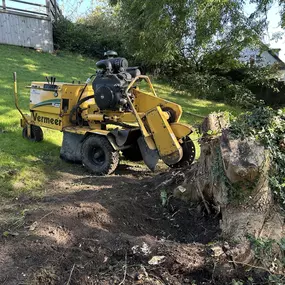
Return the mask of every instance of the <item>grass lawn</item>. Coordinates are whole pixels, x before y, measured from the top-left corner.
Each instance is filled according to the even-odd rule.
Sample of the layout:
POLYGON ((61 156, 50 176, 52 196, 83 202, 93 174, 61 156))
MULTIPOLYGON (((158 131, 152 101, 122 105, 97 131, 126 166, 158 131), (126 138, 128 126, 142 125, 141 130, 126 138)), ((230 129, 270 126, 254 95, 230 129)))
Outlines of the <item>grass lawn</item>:
MULTIPOLYGON (((72 54, 66 53, 61 53, 57 56, 19 47, 0 45, 0 151, 0 196, 5 197, 15 197, 24 192, 34 195, 42 193, 44 183, 56 175, 56 170, 63 169, 70 167, 77 167, 64 162, 59 159, 59 154, 62 136, 60 132, 44 129, 44 141, 40 143, 32 143, 22 138, 21 133, 21 129, 19 125, 20 115, 14 106, 12 73, 16 71, 18 76, 19 98, 21 108, 24 112, 28 112, 29 98, 29 89, 25 88, 32 81, 41 81, 45 80, 45 76, 55 76, 58 81, 85 81, 95 70, 95 60, 72 54)), ((185 113, 181 120, 190 124, 196 123, 202 119, 195 117, 186 112, 204 115, 214 111, 222 111, 227 110, 235 114, 241 111, 237 108, 230 107, 224 104, 192 98, 189 94, 178 92, 166 84, 158 83, 155 86, 158 95, 169 100, 176 102, 181 105, 185 113)))

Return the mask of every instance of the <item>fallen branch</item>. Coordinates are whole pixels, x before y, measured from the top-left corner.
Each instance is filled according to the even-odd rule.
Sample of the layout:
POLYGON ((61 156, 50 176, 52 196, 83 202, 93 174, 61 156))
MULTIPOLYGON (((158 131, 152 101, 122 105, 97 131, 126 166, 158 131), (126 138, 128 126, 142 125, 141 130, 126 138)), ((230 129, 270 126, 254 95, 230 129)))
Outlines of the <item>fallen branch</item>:
POLYGON ((164 187, 170 185, 175 179, 178 175, 184 176, 182 177, 185 178, 185 174, 183 172, 179 171, 176 172, 172 173, 171 172, 171 177, 168 179, 164 181, 157 186, 155 187, 155 191, 156 190, 164 186, 164 187))
POLYGON ((188 111, 185 111, 183 112, 189 115, 194 116, 201 118, 203 118, 203 120, 206 116, 198 114, 193 113, 188 111))
POLYGON ((207 201, 206 201, 204 196, 202 192, 198 183, 197 184, 197 188, 203 202, 209 216, 211 213, 211 212, 207 204, 207 201))
POLYGON ((127 273, 127 254, 126 252, 125 259, 125 263, 123 267, 124 267, 124 275, 123 280, 118 284, 121 285, 125 283, 125 281, 127 273))
POLYGON ((69 278, 66 285, 70 285, 71 278, 75 267, 75 265, 74 263, 70 273, 69 278))
POLYGON ((53 213, 53 211, 52 211, 48 213, 39 219, 39 223, 41 221, 46 217, 53 213))
POLYGON ((285 274, 283 273, 281 273, 273 272, 266 268, 261 266, 257 266, 250 264, 242 262, 234 261, 235 260, 231 261, 228 262, 232 263, 246 266, 248 266, 252 268, 259 269, 267 272, 272 275, 273 274, 277 275, 281 275, 281 276, 285 277, 285 274))

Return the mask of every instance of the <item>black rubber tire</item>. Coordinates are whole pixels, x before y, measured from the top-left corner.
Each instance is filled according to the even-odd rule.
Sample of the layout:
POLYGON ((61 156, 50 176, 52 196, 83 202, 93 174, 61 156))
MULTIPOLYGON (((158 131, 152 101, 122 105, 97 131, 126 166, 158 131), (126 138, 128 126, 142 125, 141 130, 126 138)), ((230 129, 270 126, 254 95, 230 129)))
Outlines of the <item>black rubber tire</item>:
POLYGON ((169 167, 174 168, 180 168, 188 166, 192 164, 195 159, 196 151, 195 145, 193 141, 189 138, 187 138, 182 144, 183 156, 181 160, 177 163, 172 165, 168 165, 169 167))
POLYGON ((23 138, 27 139, 34 142, 39 142, 43 140, 43 132, 41 128, 39 126, 31 125, 31 137, 28 137, 28 129, 27 131, 28 126, 25 126, 22 131, 22 134, 23 138))
POLYGON ((135 162, 142 161, 143 159, 141 152, 138 145, 136 144, 127 149, 122 150, 122 153, 126 160, 132 161, 135 162))
POLYGON ((82 145, 81 151, 82 163, 89 171, 97 175, 107 175, 113 173, 117 167, 119 162, 119 151, 114 150, 107 138, 99 135, 89 135, 84 141, 82 145))

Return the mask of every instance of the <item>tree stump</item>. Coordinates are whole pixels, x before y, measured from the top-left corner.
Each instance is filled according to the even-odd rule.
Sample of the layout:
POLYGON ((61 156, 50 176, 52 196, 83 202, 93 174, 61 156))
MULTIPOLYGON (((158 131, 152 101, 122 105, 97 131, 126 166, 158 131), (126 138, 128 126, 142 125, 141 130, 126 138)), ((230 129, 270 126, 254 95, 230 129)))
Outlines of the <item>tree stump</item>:
POLYGON ((221 217, 220 225, 223 237, 236 242, 244 242, 248 241, 247 236, 260 237, 274 239, 278 241, 284 236, 284 218, 280 215, 278 206, 274 202, 273 194, 270 188, 268 174, 270 167, 270 161, 268 153, 262 145, 255 141, 250 139, 232 139, 228 126, 227 120, 220 114, 211 114, 202 125, 202 129, 205 134, 201 141, 201 155, 198 161, 188 169, 184 171, 185 177, 184 182, 174 189, 174 195, 184 200, 191 201, 202 201, 209 212, 212 207, 221 213, 221 217), (214 136, 206 135, 212 132, 214 136))

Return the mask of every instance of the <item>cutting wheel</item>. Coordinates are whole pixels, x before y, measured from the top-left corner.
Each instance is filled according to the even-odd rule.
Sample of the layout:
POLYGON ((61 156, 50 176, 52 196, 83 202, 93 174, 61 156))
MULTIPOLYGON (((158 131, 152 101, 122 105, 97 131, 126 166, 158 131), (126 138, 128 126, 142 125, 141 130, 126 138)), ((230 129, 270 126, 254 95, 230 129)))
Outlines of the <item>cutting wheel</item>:
POLYGON ((195 159, 196 155, 196 147, 193 141, 188 137, 186 138, 185 138, 183 143, 181 144, 183 151, 183 156, 181 160, 177 163, 176 164, 168 165, 169 167, 174 168, 179 168, 187 166, 192 164, 195 159))

